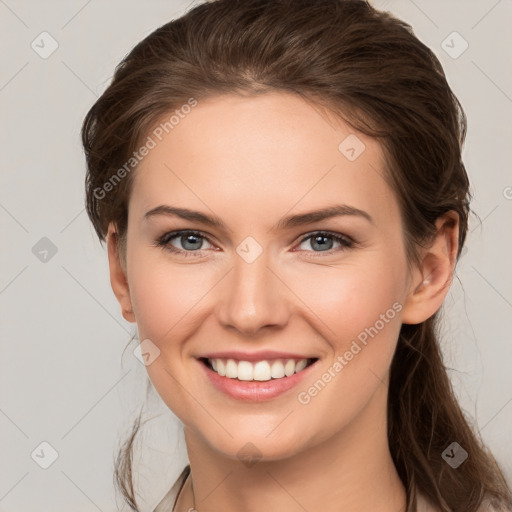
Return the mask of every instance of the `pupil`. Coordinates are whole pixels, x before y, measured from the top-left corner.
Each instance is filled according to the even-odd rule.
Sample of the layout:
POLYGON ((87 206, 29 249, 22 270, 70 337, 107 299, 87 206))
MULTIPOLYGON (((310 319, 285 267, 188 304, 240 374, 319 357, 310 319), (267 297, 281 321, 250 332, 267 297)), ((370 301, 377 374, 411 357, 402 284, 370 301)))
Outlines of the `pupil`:
MULTIPOLYGON (((324 241, 319 243, 320 250, 328 250, 332 247, 325 247, 325 240, 327 240, 331 242, 332 245, 332 240, 330 240, 330 238, 324 235, 318 235, 313 239, 314 241, 314 245, 316 242, 317 244, 319 240, 323 240, 324 241)), ((328 242, 327 245, 329 245, 328 242)))
POLYGON ((183 246, 187 249, 196 249, 200 248, 201 244, 201 240, 196 235, 190 234, 188 235, 184 235, 182 236, 182 240, 183 246), (186 243, 191 243, 192 245, 196 244, 196 247, 187 247, 186 243), (186 241, 183 243, 184 239, 186 241))

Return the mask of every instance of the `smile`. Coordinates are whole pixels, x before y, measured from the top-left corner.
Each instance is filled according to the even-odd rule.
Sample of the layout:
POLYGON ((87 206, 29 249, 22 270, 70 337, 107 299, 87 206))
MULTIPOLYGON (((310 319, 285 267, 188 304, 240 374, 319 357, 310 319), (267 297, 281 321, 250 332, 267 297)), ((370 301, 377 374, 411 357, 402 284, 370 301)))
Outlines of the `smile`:
POLYGON ((302 359, 298 360, 292 359, 278 359, 270 361, 264 360, 253 362, 243 360, 239 361, 232 359, 226 359, 216 358, 214 359, 203 359, 209 367, 219 375, 232 379, 237 379, 241 381, 266 381, 288 377, 300 372, 315 362, 317 359, 302 359))
POLYGON ((232 359, 214 358, 210 359, 202 357, 197 359, 200 366, 213 387, 227 396, 240 401, 253 402, 267 401, 276 398, 295 387, 314 370, 319 360, 318 358, 306 359, 287 359, 263 360, 251 362, 242 360, 238 361, 232 359))

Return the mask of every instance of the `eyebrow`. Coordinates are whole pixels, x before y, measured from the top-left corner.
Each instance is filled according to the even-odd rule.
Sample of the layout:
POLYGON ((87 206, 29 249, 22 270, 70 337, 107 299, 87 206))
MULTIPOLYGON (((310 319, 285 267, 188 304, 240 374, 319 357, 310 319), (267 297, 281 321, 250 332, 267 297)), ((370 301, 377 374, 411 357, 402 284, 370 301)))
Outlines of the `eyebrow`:
MULTIPOLYGON (((365 219, 374 225, 374 219, 366 212, 357 208, 347 205, 335 205, 318 210, 311 211, 299 214, 290 215, 279 220, 272 230, 282 230, 304 225, 339 216, 355 216, 365 219)), ((201 212, 184 208, 175 207, 168 205, 160 205, 144 213, 144 219, 148 219, 152 217, 160 215, 175 216, 187 220, 201 223, 216 228, 227 231, 231 231, 220 218, 214 215, 211 216, 201 212)))
POLYGON ((357 208, 347 205, 335 205, 329 207, 300 214, 292 215, 282 218, 276 225, 274 229, 278 230, 282 229, 286 229, 311 223, 316 222, 330 218, 341 216, 354 216, 366 219, 370 223, 374 224, 372 217, 366 212, 357 208))

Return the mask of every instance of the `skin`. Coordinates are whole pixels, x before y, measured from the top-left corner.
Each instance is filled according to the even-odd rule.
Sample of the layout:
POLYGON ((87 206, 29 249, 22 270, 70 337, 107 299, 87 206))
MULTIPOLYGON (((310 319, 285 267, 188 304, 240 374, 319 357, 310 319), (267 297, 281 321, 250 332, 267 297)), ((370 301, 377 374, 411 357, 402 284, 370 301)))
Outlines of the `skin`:
MULTIPOLYGON (((253 97, 222 95, 202 101, 140 162, 129 203, 126 259, 119 252, 115 226, 111 223, 107 237, 111 284, 127 322, 137 322, 140 340, 151 339, 161 353, 147 368, 152 383, 164 402, 183 421, 197 510, 213 512, 243 510, 248 512, 359 511, 397 512, 404 509, 406 494, 390 457, 386 432, 386 403, 389 371, 401 324, 422 322, 439 310, 451 284, 457 248, 458 218, 453 212, 437 220, 438 233, 431 246, 421 251, 421 265, 408 272, 401 216, 396 197, 382 177, 384 163, 382 150, 377 141, 356 133, 367 149, 354 161, 349 161, 337 147, 354 130, 318 107, 290 93, 275 92, 253 97), (228 397, 209 384, 195 358, 207 352, 231 349, 253 351, 271 349, 315 355, 321 359, 315 373, 302 384, 271 401, 245 403, 228 397), (297 393, 308 389, 350 346, 359 333, 373 324, 397 301, 403 308, 306 406, 298 402, 297 393), (319 209, 342 203, 368 212, 374 222, 349 214, 281 230, 274 229, 281 217, 319 209), (202 241, 201 256, 174 254, 154 244, 165 233, 183 229, 199 230, 210 238, 202 241), (219 217, 228 226, 226 232, 198 222, 162 215, 144 219, 145 212, 162 204, 184 207, 219 217), (358 245, 346 249, 330 237, 325 251, 314 244, 314 238, 302 240, 317 229, 352 237, 358 245), (254 237, 264 252, 250 264, 237 254, 236 247, 248 236, 254 237), (249 468, 236 455, 248 441, 257 447, 262 458, 249 468)), ((175 509, 183 512, 194 505, 189 477, 175 509)), ((178 237, 168 244, 191 253, 195 251, 178 237)))

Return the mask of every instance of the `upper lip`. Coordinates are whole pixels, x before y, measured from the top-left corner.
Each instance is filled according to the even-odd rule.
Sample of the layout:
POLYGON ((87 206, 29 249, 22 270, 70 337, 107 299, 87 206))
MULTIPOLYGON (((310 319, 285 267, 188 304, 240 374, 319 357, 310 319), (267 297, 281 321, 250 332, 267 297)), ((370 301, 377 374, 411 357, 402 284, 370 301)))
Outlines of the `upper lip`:
POLYGON ((297 360, 306 359, 310 359, 317 358, 314 356, 310 356, 294 353, 282 352, 270 350, 263 351, 250 353, 238 351, 221 351, 202 355, 200 358, 217 359, 234 359, 240 361, 258 361, 263 360, 286 359, 293 359, 297 360))

